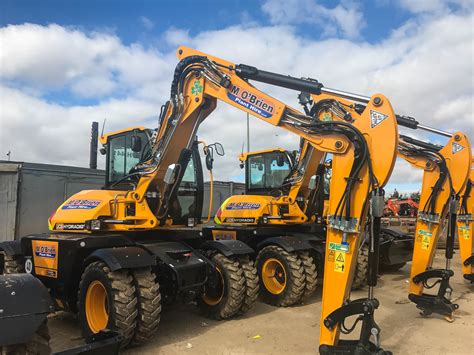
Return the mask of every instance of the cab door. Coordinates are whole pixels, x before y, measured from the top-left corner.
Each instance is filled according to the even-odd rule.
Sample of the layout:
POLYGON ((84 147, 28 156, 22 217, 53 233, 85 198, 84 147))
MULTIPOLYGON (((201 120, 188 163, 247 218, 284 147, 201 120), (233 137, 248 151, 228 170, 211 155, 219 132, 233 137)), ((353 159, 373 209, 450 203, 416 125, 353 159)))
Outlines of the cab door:
POLYGON ((173 199, 169 213, 172 219, 174 225, 195 225, 201 221, 204 189, 202 166, 197 143, 195 143, 192 149, 192 153, 175 196, 173 199))

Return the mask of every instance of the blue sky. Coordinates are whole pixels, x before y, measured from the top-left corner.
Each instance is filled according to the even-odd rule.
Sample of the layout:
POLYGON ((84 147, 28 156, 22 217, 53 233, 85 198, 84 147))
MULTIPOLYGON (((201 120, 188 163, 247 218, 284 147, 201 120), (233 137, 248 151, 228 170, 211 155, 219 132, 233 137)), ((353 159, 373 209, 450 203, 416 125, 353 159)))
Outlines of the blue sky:
MULTIPOLYGON (((68 1, 50 0, 37 1, 33 0, 2 0, 2 6, 1 25, 14 24, 21 24, 25 22, 44 24, 55 23, 66 26, 74 26, 81 27, 87 30, 99 30, 114 31, 127 45, 138 41, 146 44, 150 42, 156 45, 156 37, 171 27, 190 29, 190 34, 196 34, 204 30, 216 30, 247 21, 254 21, 265 26, 271 24, 269 17, 262 11, 261 6, 264 1, 238 0, 214 1, 180 1, 177 7, 178 1, 108 0, 85 1, 73 0, 68 1)), ((370 42, 376 42, 382 40, 394 29, 398 27, 412 16, 411 12, 399 5, 396 1, 384 0, 361 2, 357 5, 364 14, 365 24, 361 31, 362 38, 370 42)), ((321 38, 321 31, 316 30, 313 26, 302 23, 297 26, 297 32, 303 36, 315 39, 321 38)), ((337 6, 337 2, 325 0, 318 3, 329 8, 337 6)), ((301 17, 308 16, 304 12, 301 17)))
MULTIPOLYGON (((2 0, 0 15, 0 41, 2 45, 0 73, 0 153, 12 150, 12 159, 87 166, 88 131, 91 121, 107 119, 107 130, 117 129, 134 124, 155 125, 160 105, 168 98, 171 74, 176 61, 174 52, 179 45, 184 44, 230 60, 285 74, 317 78, 329 87, 369 95, 380 91, 390 99, 398 113, 412 115, 422 122, 449 131, 462 130, 472 137, 473 67, 472 0, 383 0, 365 1, 351 0, 329 1, 306 0, 216 1, 28 1, 2 0), (47 144, 62 148, 52 150, 47 144)), ((242 179, 236 158, 245 139, 245 122, 243 113, 220 105, 213 118, 202 125, 200 135, 208 140, 224 142, 227 154, 221 161, 217 179, 242 179)), ((297 148, 297 137, 252 119, 251 124, 252 149, 262 149, 277 146, 290 149, 297 148)), ((418 190, 422 173, 399 161, 389 188, 407 191, 418 190)), ((269 93, 297 108, 296 93, 268 87, 269 93)), ((436 137, 414 132, 414 136, 438 141, 436 137)))

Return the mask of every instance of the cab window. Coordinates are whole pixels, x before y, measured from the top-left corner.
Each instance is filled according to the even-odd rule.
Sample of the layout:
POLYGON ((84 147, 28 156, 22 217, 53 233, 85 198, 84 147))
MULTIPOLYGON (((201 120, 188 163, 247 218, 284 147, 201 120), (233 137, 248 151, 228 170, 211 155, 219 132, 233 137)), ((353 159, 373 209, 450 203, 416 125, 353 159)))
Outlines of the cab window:
POLYGON ((108 146, 109 151, 107 165, 108 177, 108 185, 116 183, 123 179, 126 176, 130 174, 131 169, 148 155, 150 148, 148 142, 148 135, 144 132, 135 132, 131 135, 130 131, 128 134, 116 136, 109 139, 108 146), (139 136, 141 139, 141 151, 132 151, 132 136, 139 136))
POLYGON ((249 156, 247 162, 248 169, 247 178, 247 182, 248 190, 272 190, 280 187, 283 183, 285 179, 289 174, 291 169, 288 158, 283 152, 273 152, 257 155, 249 156))

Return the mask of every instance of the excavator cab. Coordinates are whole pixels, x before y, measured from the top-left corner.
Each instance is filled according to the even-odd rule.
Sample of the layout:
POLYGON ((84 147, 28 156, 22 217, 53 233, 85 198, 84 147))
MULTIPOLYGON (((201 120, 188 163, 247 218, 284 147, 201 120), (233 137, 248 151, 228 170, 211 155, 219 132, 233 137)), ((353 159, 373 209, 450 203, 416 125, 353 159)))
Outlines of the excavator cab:
POLYGON ((132 181, 135 181, 137 176, 133 174, 134 168, 137 164, 150 159, 151 151, 150 141, 152 137, 153 131, 140 126, 114 132, 100 137, 100 141, 104 145, 100 152, 106 156, 106 174, 105 189, 121 189, 128 190, 133 187, 132 181))
MULTIPOLYGON (((113 190, 128 190, 133 189, 140 177, 136 167, 150 160, 152 156, 151 144, 153 137, 154 131, 141 126, 137 126, 110 133, 99 138, 103 146, 100 152, 106 155, 106 178, 104 189, 113 190)), ((203 173, 197 141, 192 147, 190 157, 180 183, 170 203, 170 215, 175 225, 196 225, 201 219, 204 192, 203 173)), ((151 185, 147 197, 148 204, 152 210, 156 210, 157 200, 157 188, 151 185)))
POLYGON ((291 173, 293 166, 293 158, 288 151, 281 149, 267 150, 241 154, 239 158, 242 167, 245 166, 246 195, 271 195, 284 185, 285 180, 291 173))

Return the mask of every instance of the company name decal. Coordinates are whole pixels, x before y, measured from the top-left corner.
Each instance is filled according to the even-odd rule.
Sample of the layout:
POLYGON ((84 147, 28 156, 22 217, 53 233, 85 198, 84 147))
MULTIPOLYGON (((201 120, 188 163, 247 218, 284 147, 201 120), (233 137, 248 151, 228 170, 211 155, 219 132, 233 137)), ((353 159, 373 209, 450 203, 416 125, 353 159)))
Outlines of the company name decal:
POLYGON ((226 210, 256 210, 260 208, 261 206, 262 205, 258 203, 240 202, 232 202, 225 207, 226 210))
POLYGON ((56 256, 56 248, 54 247, 42 245, 38 245, 40 246, 36 246, 35 251, 35 255, 40 257, 51 258, 55 258, 56 256))
POLYGON ((233 85, 231 89, 227 92, 228 98, 242 106, 248 109, 265 118, 269 118, 273 115, 274 111, 274 107, 271 103, 260 97, 259 97, 252 93, 235 85, 233 85))
POLYGON ((84 224, 68 223, 60 223, 56 225, 55 229, 58 230, 84 230, 85 226, 84 224))
POLYGON ((92 209, 98 206, 101 202, 100 200, 72 200, 68 202, 62 207, 63 210, 80 209, 92 209))
POLYGON ((224 222, 227 223, 253 223, 255 222, 255 218, 240 218, 228 217, 230 218, 225 218, 224 222))

